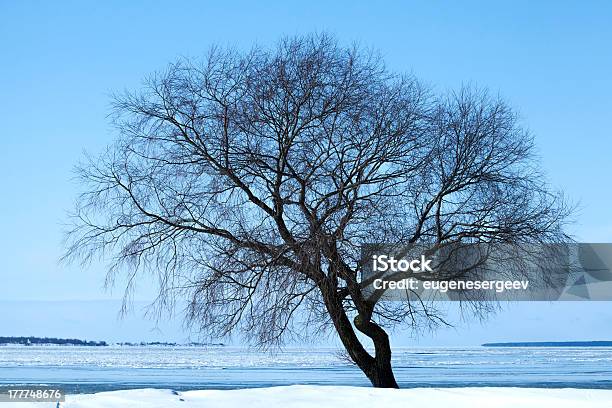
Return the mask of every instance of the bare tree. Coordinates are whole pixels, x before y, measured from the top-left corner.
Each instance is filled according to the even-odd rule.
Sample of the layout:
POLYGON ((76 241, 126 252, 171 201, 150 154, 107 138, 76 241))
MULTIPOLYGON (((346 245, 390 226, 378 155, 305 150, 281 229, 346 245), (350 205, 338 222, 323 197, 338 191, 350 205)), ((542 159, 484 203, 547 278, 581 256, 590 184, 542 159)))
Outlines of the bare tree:
POLYGON ((166 305, 183 296, 189 297, 188 318, 204 333, 216 337, 238 333, 258 345, 277 345, 290 336, 334 328, 350 357, 376 387, 398 387, 391 368, 391 348, 386 328, 396 324, 434 324, 443 320, 434 309, 418 301, 390 304, 365 298, 360 289, 360 245, 369 242, 399 243, 490 242, 556 242, 564 236, 561 228, 568 211, 559 195, 549 190, 538 171, 530 135, 521 126, 514 111, 502 101, 472 87, 438 97, 411 76, 390 74, 375 53, 341 46, 326 34, 283 39, 274 50, 257 48, 245 53, 215 48, 201 61, 181 60, 147 80, 145 89, 115 97, 113 118, 121 136, 104 154, 80 167, 79 173, 86 187, 77 204, 74 229, 70 232, 67 257, 87 261, 97 254, 111 260, 109 279, 120 271, 128 273, 128 292, 144 272, 159 278, 161 304, 166 305), (372 340, 373 352, 361 342, 363 337, 372 340))

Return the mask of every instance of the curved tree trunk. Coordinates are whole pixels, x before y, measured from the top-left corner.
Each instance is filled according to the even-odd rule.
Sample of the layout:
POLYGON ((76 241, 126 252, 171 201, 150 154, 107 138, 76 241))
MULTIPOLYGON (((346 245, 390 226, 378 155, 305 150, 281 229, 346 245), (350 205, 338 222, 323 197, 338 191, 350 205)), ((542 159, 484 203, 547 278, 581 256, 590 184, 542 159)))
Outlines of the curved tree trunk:
POLYGON ((371 375, 366 374, 375 387, 388 388, 399 388, 394 376, 391 363, 391 358, 392 354, 389 339, 387 334, 382 328, 372 321, 364 319, 360 314, 354 320, 356 328, 369 337, 373 341, 375 349, 375 366, 371 375))
POLYGON ((374 387, 385 388, 399 388, 393 373, 391 363, 391 350, 388 335, 381 327, 370 321, 364 324, 358 315, 355 321, 355 327, 373 340, 375 348, 375 356, 370 355, 360 342, 344 309, 340 298, 336 296, 335 289, 324 284, 321 288, 326 307, 341 341, 351 358, 367 377, 374 387))

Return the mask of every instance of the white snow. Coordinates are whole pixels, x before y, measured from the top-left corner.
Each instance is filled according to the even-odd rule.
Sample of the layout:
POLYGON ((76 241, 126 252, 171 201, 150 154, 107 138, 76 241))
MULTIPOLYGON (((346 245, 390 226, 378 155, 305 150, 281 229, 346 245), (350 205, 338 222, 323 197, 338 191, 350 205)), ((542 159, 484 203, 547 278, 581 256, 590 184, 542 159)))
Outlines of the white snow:
MULTIPOLYGON (((457 408, 553 408, 612 407, 612 390, 561 389, 499 388, 428 388, 395 390, 361 387, 327 386, 285 386, 279 387, 232 390, 205 390, 181 392, 177 395, 169 390, 147 389, 106 392, 92 394, 68 395, 65 402, 60 404, 60 408, 200 408, 231 408, 235 407, 260 408, 314 407, 318 408, 331 407, 364 408, 380 407, 457 408)), ((20 403, 3 403, 2 408, 10 408, 56 407, 56 403, 20 403)))

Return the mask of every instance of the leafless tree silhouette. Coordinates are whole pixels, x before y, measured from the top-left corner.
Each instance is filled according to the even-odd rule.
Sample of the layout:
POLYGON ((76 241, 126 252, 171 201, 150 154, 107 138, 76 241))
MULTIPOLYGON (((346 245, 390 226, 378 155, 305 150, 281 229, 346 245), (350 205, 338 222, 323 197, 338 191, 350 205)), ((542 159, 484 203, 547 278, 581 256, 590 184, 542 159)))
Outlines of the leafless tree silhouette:
POLYGON ((351 359, 376 387, 398 387, 391 368, 391 348, 386 328, 395 324, 434 324, 443 320, 434 309, 420 302, 388 303, 365 299, 360 289, 360 245, 369 242, 400 243, 490 242, 557 242, 563 238, 562 226, 569 212, 560 195, 547 188, 534 157, 532 139, 507 103, 471 86, 438 97, 413 77, 389 73, 376 53, 356 47, 344 48, 328 35, 311 35, 282 39, 274 49, 255 48, 248 52, 214 48, 201 60, 181 60, 148 79, 143 90, 115 97, 113 119, 121 136, 103 155, 90 160, 78 169, 85 191, 77 201, 74 228, 69 232, 66 257, 86 262, 98 255, 111 260, 109 280, 119 272, 128 274, 128 293, 135 282, 151 274, 160 280, 160 304, 171 305, 175 298, 189 297, 188 318, 204 333, 217 337, 237 332, 258 345, 277 345, 287 338, 334 328, 351 359), (372 341, 373 351, 361 342, 364 337, 372 341))

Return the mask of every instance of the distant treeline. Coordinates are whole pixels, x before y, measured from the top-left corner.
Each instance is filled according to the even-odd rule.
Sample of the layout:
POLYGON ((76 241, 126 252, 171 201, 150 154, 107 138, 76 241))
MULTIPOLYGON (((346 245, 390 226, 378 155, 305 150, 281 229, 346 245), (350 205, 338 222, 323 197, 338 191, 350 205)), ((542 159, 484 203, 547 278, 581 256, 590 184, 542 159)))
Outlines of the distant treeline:
POLYGON ((164 342, 159 342, 123 342, 117 343, 117 345, 126 346, 197 346, 201 347, 208 346, 224 346, 224 343, 202 343, 194 342, 186 343, 164 342))
POLYGON ((517 342, 495 343, 487 343, 481 345, 487 347, 612 347, 612 341, 568 341, 566 342, 517 342))
POLYGON ((51 338, 45 337, 44 338, 38 337, 0 337, 0 344, 10 344, 33 345, 49 344, 62 345, 94 346, 107 346, 108 344, 104 341, 91 341, 76 339, 51 338))
MULTIPOLYGON (((0 337, 0 345, 14 344, 27 345, 43 345, 47 344, 62 345, 93 346, 108 346, 109 344, 105 341, 91 341, 76 339, 71 339, 40 337, 0 337)), ((194 346, 198 347, 213 346, 224 346, 224 343, 205 343, 193 342, 187 343, 161 342, 155 341, 157 342, 121 342, 115 344, 122 346, 194 346)))

